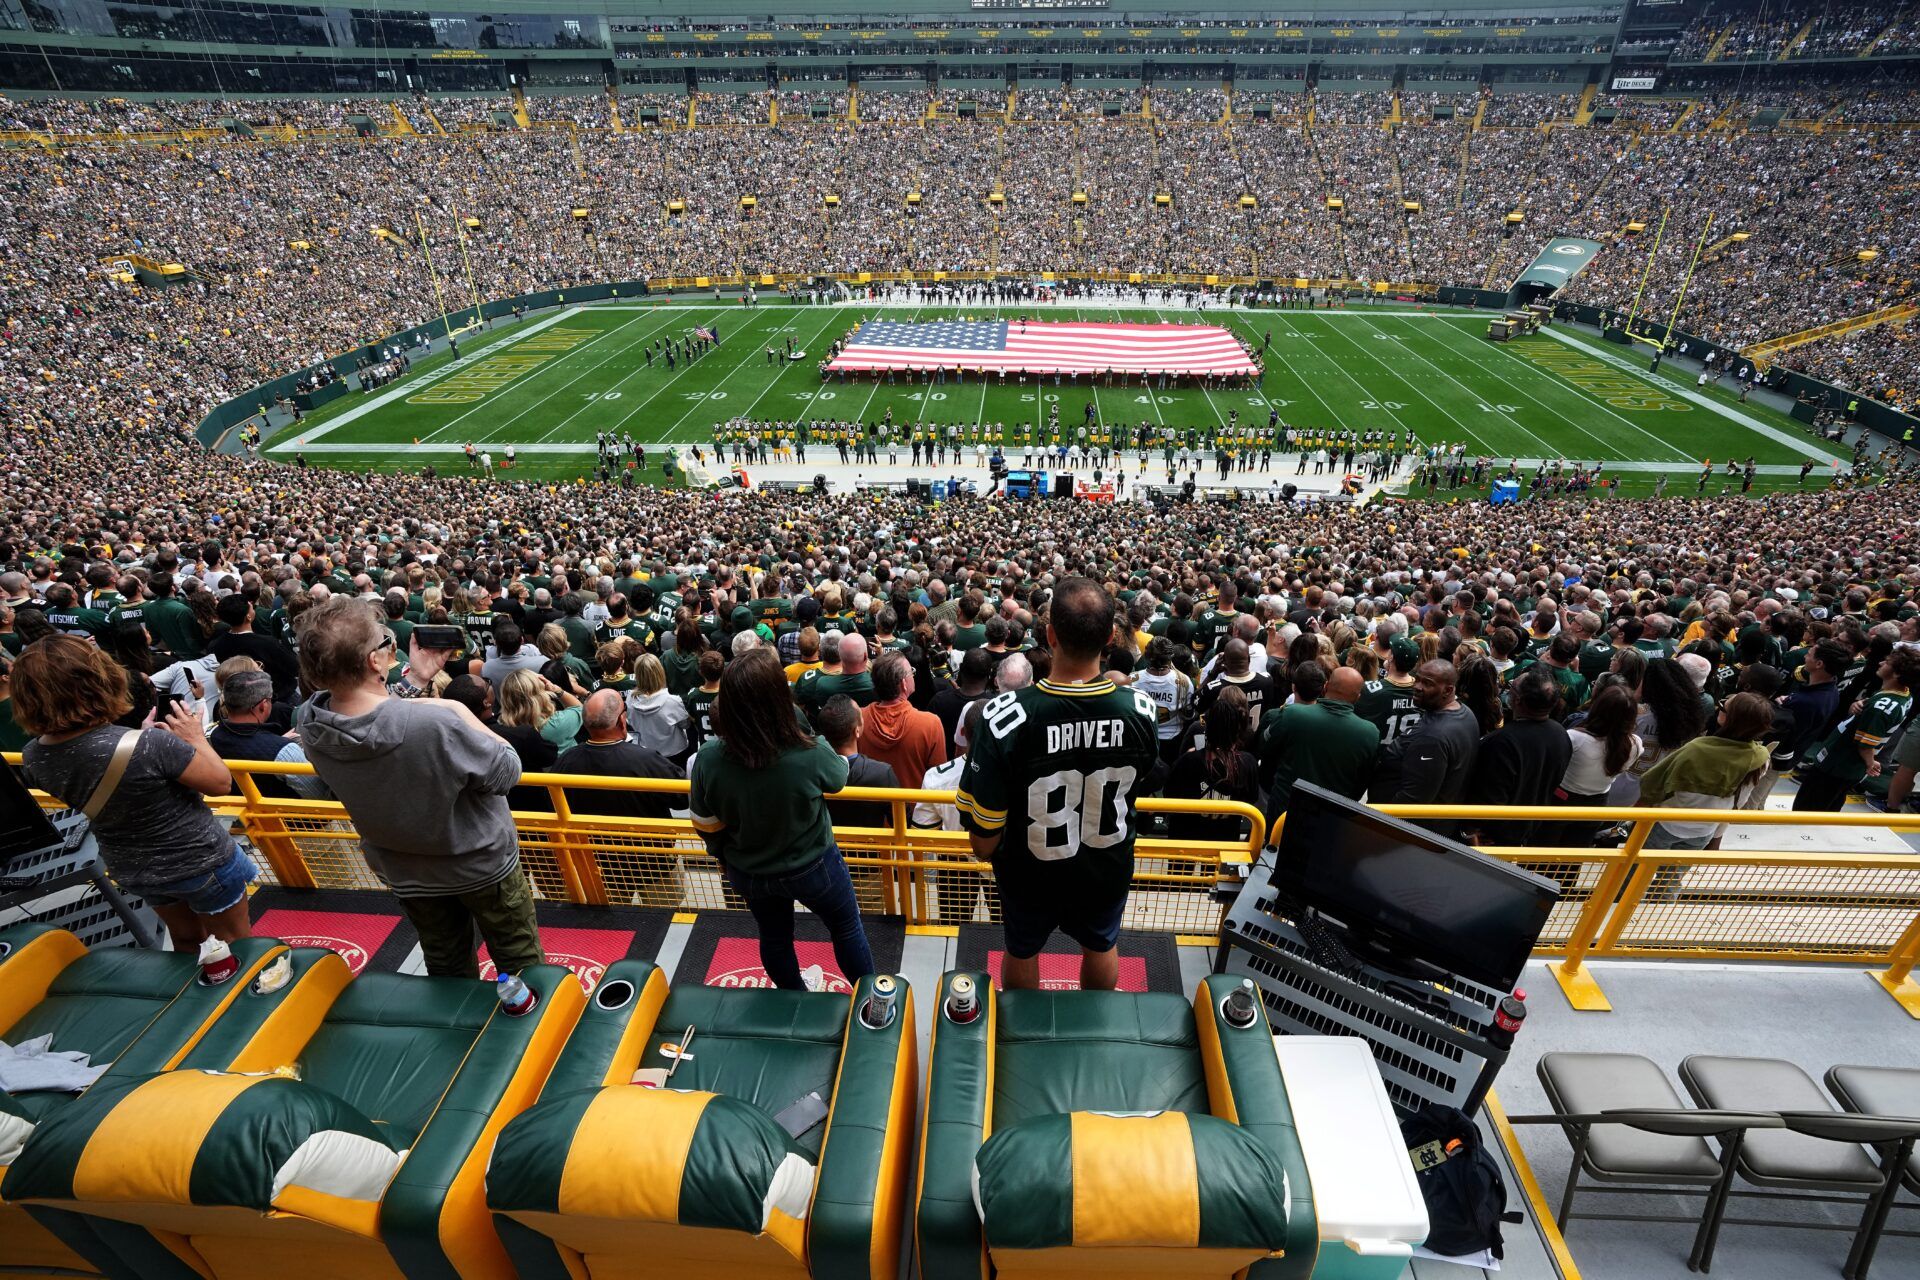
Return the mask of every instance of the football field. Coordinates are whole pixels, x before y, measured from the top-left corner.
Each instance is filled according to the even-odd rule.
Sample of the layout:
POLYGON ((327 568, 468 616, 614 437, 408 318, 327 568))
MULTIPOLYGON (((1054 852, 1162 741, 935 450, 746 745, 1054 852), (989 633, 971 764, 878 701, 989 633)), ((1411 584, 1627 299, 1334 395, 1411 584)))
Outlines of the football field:
POLYGON ((1421 442, 1458 443, 1495 459, 1605 461, 1628 495, 1649 491, 1663 473, 1676 493, 1691 491, 1702 459, 1754 458, 1761 467, 1758 488, 1793 487, 1803 458, 1815 459, 1814 484, 1846 457, 1784 415, 1682 374, 1648 374, 1643 353, 1556 328, 1500 345, 1485 339, 1488 314, 1388 304, 1337 310, 1184 311, 1143 308, 920 308, 868 304, 740 306, 637 302, 562 310, 461 338, 461 358, 431 357, 396 384, 344 397, 271 437, 269 456, 358 469, 461 469, 468 442, 500 456, 510 442, 519 454, 521 478, 574 478, 592 473, 596 432, 624 433, 649 446, 649 479, 658 478, 656 446, 712 442, 715 424, 741 417, 765 422, 880 421, 890 410, 894 424, 1000 423, 1013 439, 1020 423, 1045 423, 1050 403, 1068 428, 1081 422, 1088 402, 1107 427, 1130 431, 1144 421, 1207 433, 1230 420, 1263 427, 1272 412, 1294 428, 1415 433, 1421 442), (925 374, 823 382, 817 368, 830 343, 867 318, 1011 317, 1023 313, 1036 319, 1200 323, 1231 327, 1266 356, 1263 385, 1226 391, 1007 376, 931 379, 925 374), (645 358, 658 339, 678 341, 698 327, 718 328, 721 344, 688 363, 645 358), (784 358, 789 339, 803 358, 784 358))

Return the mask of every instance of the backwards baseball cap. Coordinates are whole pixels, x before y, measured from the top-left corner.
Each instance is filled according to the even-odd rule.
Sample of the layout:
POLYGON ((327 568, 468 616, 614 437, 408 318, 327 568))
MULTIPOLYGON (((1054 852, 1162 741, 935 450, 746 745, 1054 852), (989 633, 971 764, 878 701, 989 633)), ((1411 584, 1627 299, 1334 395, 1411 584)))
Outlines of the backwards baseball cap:
POLYGON ((1399 665, 1406 667, 1416 666, 1420 659, 1420 649, 1418 644, 1406 635, 1396 635, 1389 641, 1389 650, 1392 657, 1399 665))

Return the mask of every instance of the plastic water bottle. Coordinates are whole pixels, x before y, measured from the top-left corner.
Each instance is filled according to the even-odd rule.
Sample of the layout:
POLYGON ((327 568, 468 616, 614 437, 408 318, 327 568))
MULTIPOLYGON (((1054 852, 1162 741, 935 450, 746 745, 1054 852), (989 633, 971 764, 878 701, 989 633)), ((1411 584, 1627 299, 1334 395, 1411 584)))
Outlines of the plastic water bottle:
POLYGON ((512 1017, 522 1016, 532 1010, 538 1003, 538 995, 516 974, 503 974, 496 979, 498 997, 503 1012, 512 1017))

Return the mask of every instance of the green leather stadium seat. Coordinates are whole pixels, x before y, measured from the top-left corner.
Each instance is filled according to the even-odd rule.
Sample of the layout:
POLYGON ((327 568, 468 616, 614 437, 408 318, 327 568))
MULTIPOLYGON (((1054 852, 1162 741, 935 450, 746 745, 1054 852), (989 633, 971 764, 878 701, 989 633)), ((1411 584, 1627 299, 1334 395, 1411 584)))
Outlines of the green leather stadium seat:
POLYGON ((612 1280, 669 1275, 754 1278, 826 1276, 894 1280, 898 1270, 917 1089, 911 993, 901 984, 896 1015, 886 1028, 869 1028, 853 1013, 872 990, 871 978, 846 995, 692 986, 669 992, 663 975, 649 963, 624 960, 609 967, 538 1104, 507 1126, 496 1149, 487 1192, 501 1238, 527 1280, 612 1280), (665 1089, 632 1086, 635 1070, 666 1068, 688 1025, 695 1037, 665 1089), (829 1108, 822 1121, 776 1118, 812 1092, 829 1108))
POLYGON ((1263 1009, 1250 1027, 1233 1028, 1218 1006, 1237 983, 1217 975, 1202 983, 1193 1002, 1155 993, 994 991, 986 974, 970 974, 982 1001, 977 1019, 958 1023, 945 1012, 946 994, 958 974, 947 974, 935 1020, 915 1219, 922 1280, 1059 1275, 1229 1277, 1247 1268, 1250 1280, 1291 1280, 1311 1274, 1318 1247, 1311 1188, 1263 1009))
POLYGON ((515 1274, 484 1204, 484 1169, 498 1130, 536 1099, 586 1000, 577 978, 556 966, 538 966, 522 975, 541 998, 535 1010, 517 1019, 501 1013, 492 983, 371 972, 353 978, 338 954, 304 947, 291 953, 295 977, 280 999, 265 1001, 243 995, 175 1070, 129 1075, 100 1085, 36 1129, 0 1191, 35 1214, 82 1222, 91 1235, 75 1247, 115 1280, 318 1280, 322 1277, 508 1280, 515 1274))
POLYGON ((1009 991, 998 995, 998 1035, 995 1047, 993 1112, 996 1128, 1032 1118, 1082 1111, 1173 1111, 1205 1114, 1209 1105, 1192 1004, 1178 995, 1033 991, 1009 991))
MULTIPOLYGON (((271 939, 247 939, 233 947, 241 968, 235 979, 216 988, 200 985, 194 956, 133 947, 90 950, 68 931, 32 922, 0 929, 0 1039, 15 1044, 50 1034, 54 1050, 87 1052, 95 1064, 111 1064, 101 1083, 171 1067, 203 1037, 260 968, 287 950, 271 939)), ((98 1269, 52 1230, 15 1208, 0 1205, 0 1268, 98 1269)), ((57 1115, 81 1095, 63 1091, 37 1090, 2 1096, 14 1143, 0 1142, 0 1177, 11 1163, 4 1153, 41 1123, 57 1115)), ((52 1217, 62 1238, 77 1230, 74 1224, 52 1217)))

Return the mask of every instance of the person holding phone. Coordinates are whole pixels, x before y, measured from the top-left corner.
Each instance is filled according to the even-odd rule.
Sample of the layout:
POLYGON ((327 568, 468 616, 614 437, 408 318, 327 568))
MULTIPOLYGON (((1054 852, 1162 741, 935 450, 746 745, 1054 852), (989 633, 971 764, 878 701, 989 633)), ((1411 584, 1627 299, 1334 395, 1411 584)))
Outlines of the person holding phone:
POLYGON ((27 781, 87 814, 106 869, 120 885, 143 896, 163 922, 175 951, 194 951, 209 935, 230 941, 250 934, 247 889, 257 871, 201 797, 229 793, 233 776, 206 739, 198 704, 179 700, 156 725, 151 713, 141 728, 127 729, 122 723, 132 704, 127 670, 89 642, 74 636, 52 636, 26 647, 13 670, 11 685, 14 719, 32 738, 22 754, 27 781))

